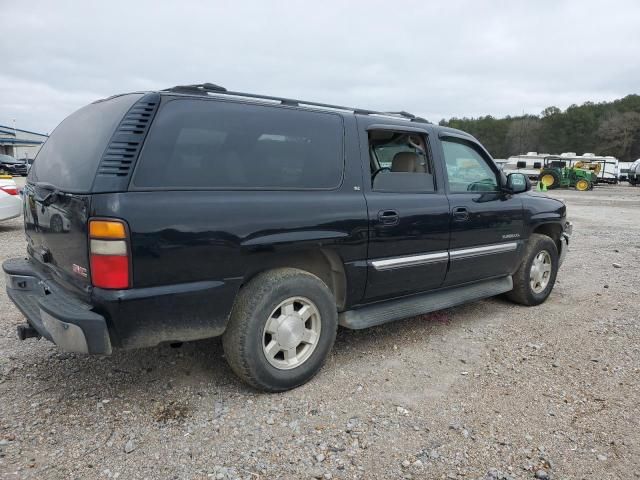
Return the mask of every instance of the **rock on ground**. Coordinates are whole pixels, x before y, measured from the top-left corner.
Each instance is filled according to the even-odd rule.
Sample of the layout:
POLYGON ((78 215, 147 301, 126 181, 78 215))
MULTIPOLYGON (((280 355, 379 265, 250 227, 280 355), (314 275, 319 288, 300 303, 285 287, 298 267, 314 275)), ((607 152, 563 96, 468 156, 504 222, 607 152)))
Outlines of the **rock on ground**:
MULTIPOLYGON (((334 350, 322 372, 308 384, 285 394, 262 395, 240 383, 225 364, 220 340, 187 343, 176 349, 166 346, 99 357, 63 353, 45 341, 17 341, 14 329, 24 319, 3 293, 0 298, 0 479, 118 478, 123 479, 252 479, 285 478, 381 479, 400 478, 429 479, 532 478, 542 469, 553 479, 633 479, 640 473, 640 325, 637 291, 640 281, 640 188, 600 186, 591 192, 555 191, 550 194, 566 199, 575 230, 570 251, 551 298, 540 307, 526 308, 495 298, 363 331, 340 330, 334 350)), ((25 254, 25 243, 20 218, 0 223, 0 258, 25 254)))

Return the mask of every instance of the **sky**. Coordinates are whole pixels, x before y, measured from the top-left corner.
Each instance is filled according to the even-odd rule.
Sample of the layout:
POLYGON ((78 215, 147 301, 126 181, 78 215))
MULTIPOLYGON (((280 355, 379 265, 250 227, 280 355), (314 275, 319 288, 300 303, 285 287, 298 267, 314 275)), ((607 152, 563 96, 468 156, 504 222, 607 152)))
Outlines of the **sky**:
POLYGON ((405 110, 437 122, 443 118, 486 115, 501 116, 539 113, 547 106, 565 107, 587 101, 607 101, 640 91, 640 1, 620 1, 481 1, 318 1, 190 1, 171 2, 121 1, 29 1, 0 0, 2 14, 0 76, 0 124, 38 132, 50 132, 63 118, 89 102, 118 93, 166 88, 174 85, 210 82, 235 90, 389 111, 405 110))

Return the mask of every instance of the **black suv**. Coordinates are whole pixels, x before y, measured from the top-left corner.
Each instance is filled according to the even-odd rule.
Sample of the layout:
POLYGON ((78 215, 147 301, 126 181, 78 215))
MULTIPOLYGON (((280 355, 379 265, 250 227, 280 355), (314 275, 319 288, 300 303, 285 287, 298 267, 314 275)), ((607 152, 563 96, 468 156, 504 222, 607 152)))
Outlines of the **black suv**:
POLYGON ((386 113, 229 91, 210 83, 152 92, 120 95, 97 101, 72 114, 57 127, 40 151, 23 192, 28 257, 4 262, 8 294, 29 321, 18 327, 19 338, 44 336, 66 351, 109 355, 113 348, 132 348, 222 336, 225 355, 232 369, 250 385, 268 391, 288 390, 309 380, 321 367, 331 349, 338 325, 357 330, 499 294, 525 305, 538 305, 550 295, 571 234, 564 203, 533 191, 523 174, 503 175, 479 142, 464 132, 437 126, 404 112, 386 113))
POLYGON ((23 159, 17 159, 9 155, 0 154, 0 170, 14 176, 26 176, 28 172, 28 168, 27 161, 23 159))

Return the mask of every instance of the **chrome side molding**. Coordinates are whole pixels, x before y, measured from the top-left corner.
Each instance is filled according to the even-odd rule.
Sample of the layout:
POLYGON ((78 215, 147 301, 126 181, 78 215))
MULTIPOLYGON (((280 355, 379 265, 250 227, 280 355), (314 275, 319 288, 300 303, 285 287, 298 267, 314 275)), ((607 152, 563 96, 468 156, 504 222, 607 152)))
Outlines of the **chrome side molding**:
POLYGON ((391 258, 387 259, 370 261, 370 265, 374 267, 378 271, 396 268, 426 264, 443 262, 448 260, 450 254, 446 251, 432 253, 391 258))
POLYGON ((448 251, 444 251, 414 255, 394 257, 385 259, 371 260, 368 263, 378 271, 382 271, 391 269, 443 262, 454 260, 465 259, 474 257, 514 251, 518 248, 518 242, 503 243, 470 248, 456 249, 448 251))
POLYGON ((453 260, 493 254, 499 253, 503 253, 516 250, 518 246, 518 242, 508 242, 510 243, 505 243, 469 248, 450 250, 450 258, 453 260))

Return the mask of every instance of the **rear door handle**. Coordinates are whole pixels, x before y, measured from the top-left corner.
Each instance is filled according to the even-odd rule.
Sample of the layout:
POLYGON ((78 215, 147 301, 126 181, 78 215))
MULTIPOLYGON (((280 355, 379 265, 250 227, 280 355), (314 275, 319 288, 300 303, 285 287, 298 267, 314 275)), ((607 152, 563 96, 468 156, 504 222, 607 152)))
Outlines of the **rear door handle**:
POLYGON ((455 207, 453 210, 453 217, 454 221, 465 221, 469 220, 469 212, 467 208, 465 207, 455 207))
POLYGON ((378 219, 382 225, 387 226, 391 226, 399 224, 399 215, 397 211, 393 210, 381 210, 378 214, 378 219))

